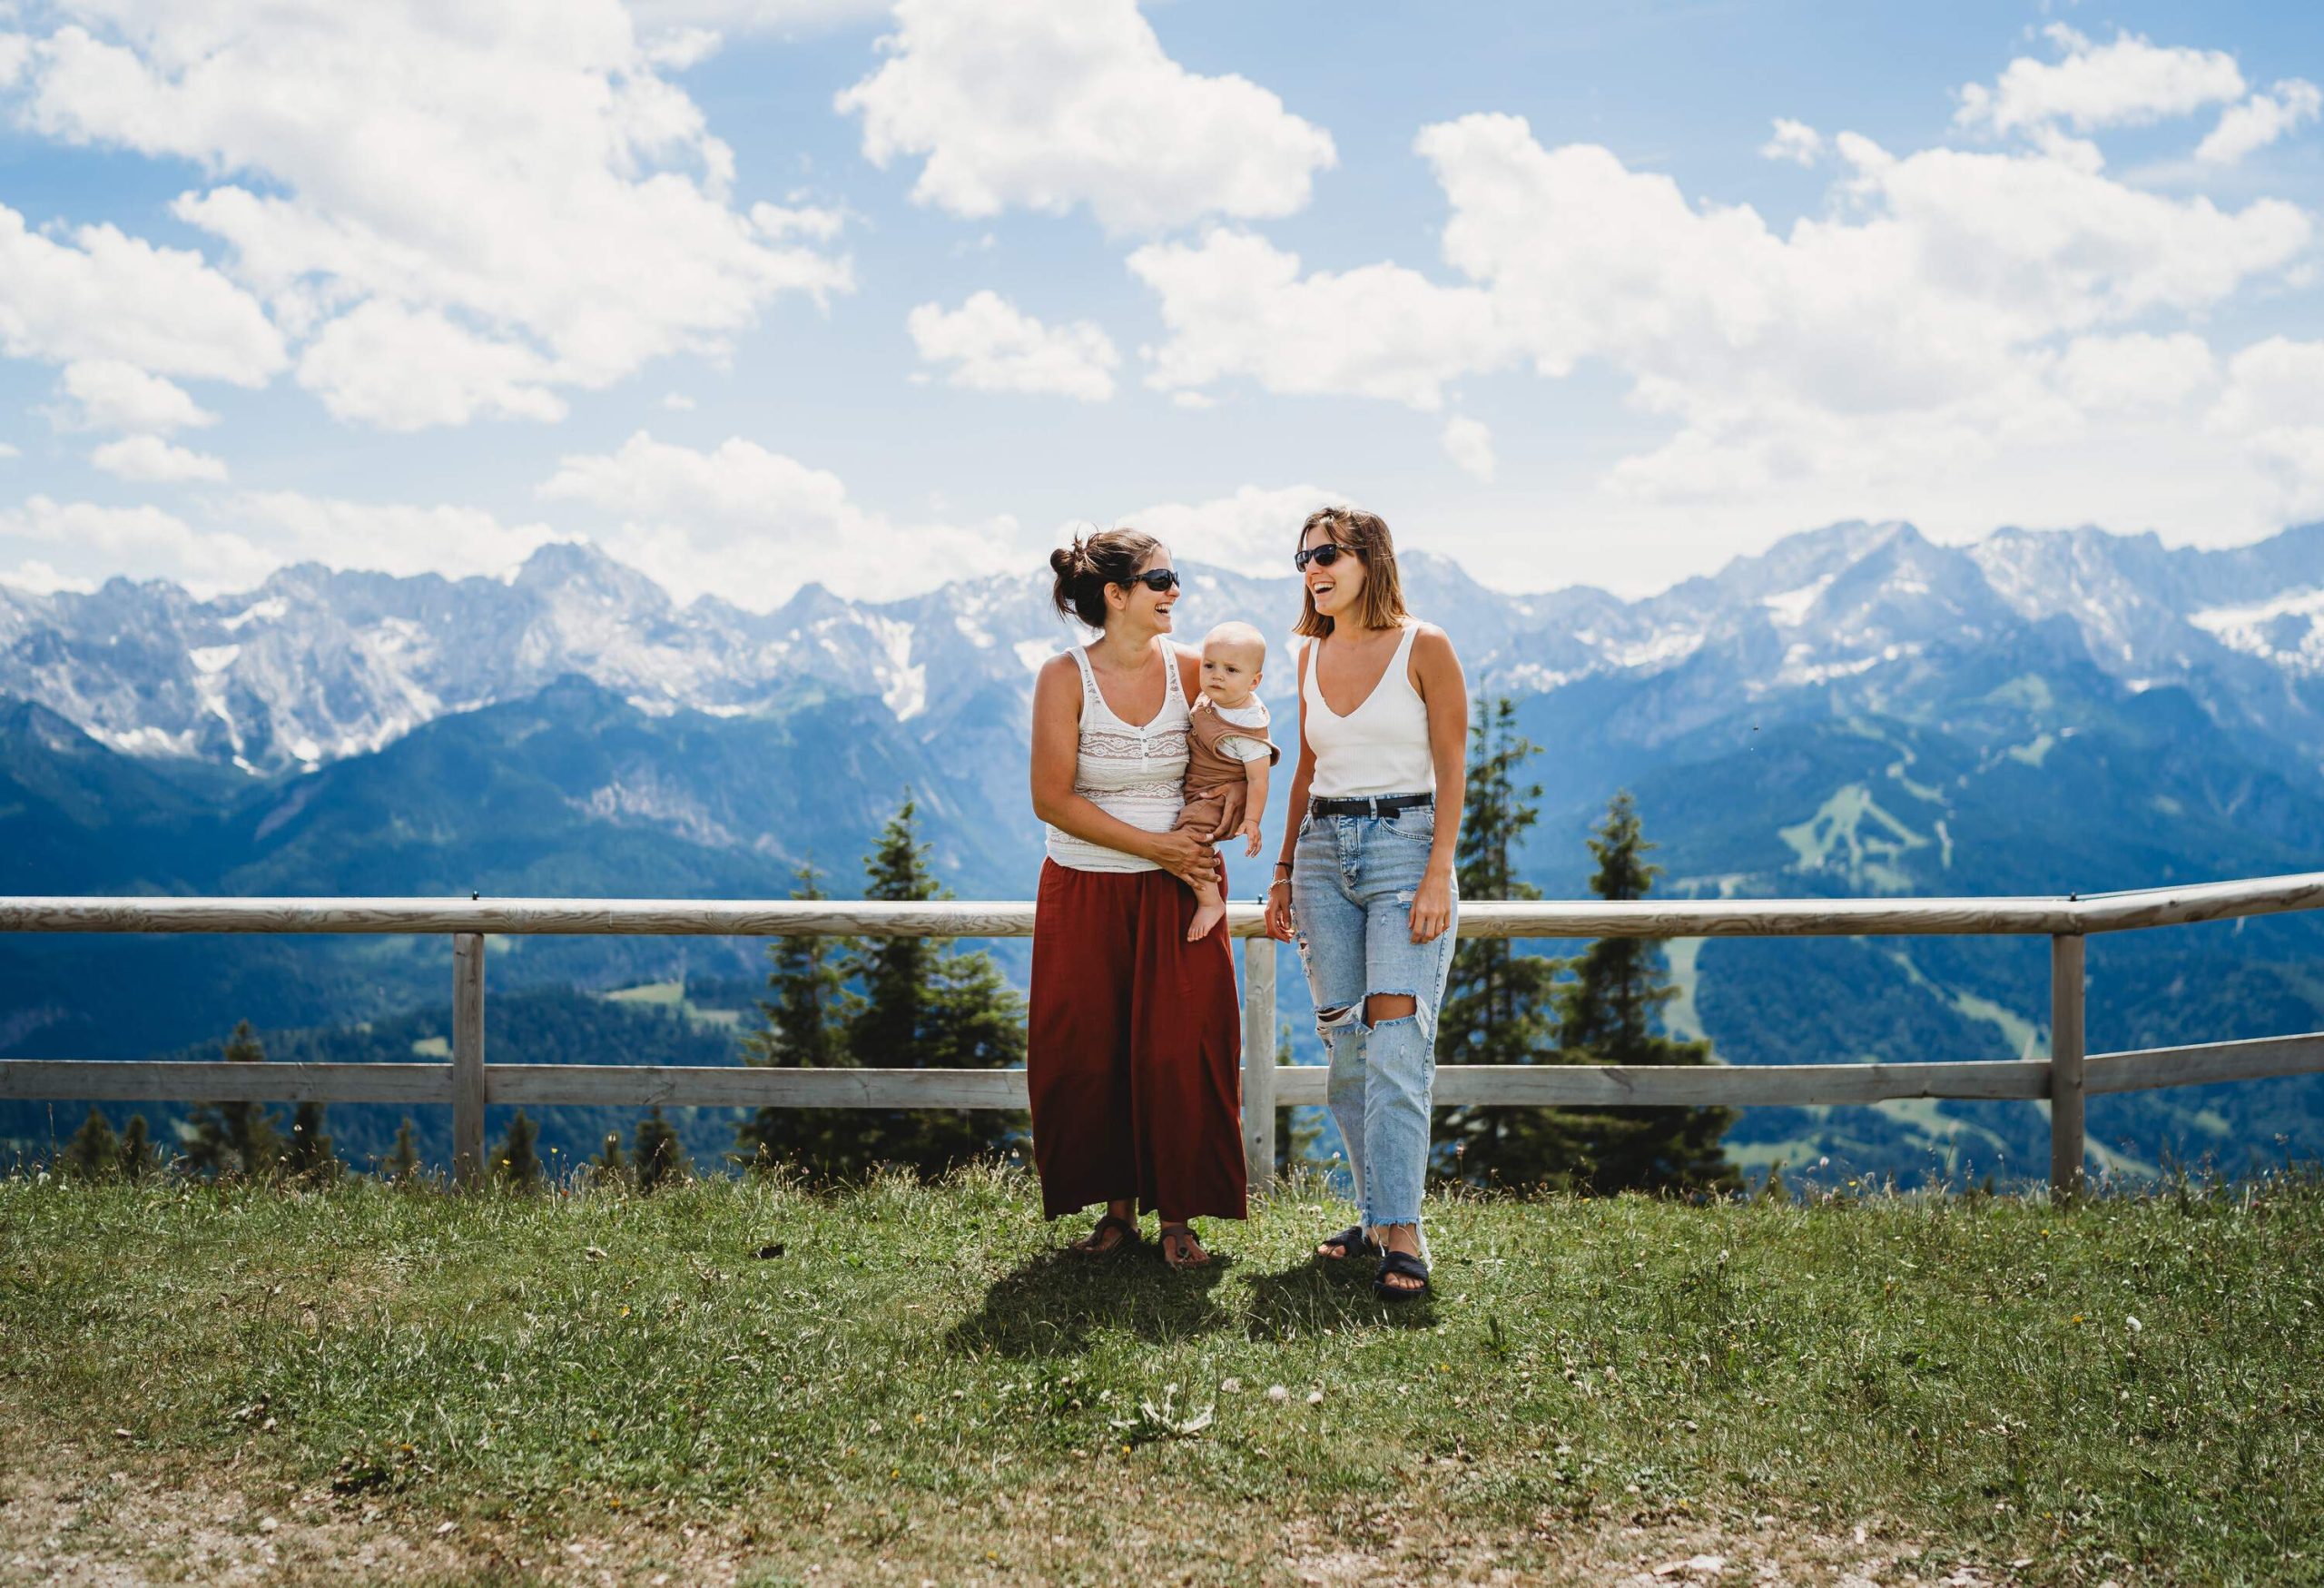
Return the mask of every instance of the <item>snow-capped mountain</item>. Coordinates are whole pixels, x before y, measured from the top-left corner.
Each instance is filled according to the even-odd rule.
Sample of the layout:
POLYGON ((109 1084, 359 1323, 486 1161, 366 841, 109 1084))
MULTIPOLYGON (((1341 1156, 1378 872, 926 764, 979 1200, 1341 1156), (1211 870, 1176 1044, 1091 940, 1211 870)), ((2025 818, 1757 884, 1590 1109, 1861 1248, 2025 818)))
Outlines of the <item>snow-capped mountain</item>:
MULTIPOLYGON (((832 695, 872 696, 918 737, 940 739, 996 687, 1014 693, 1075 631, 1049 610, 1043 575, 963 581, 905 601, 851 602, 813 586, 766 616, 706 598, 680 608, 659 586, 585 543, 546 546, 505 579, 403 577, 293 566, 249 593, 202 601, 165 581, 112 580, 95 593, 37 596, 0 587, 0 694, 43 705, 111 747, 143 756, 194 757, 268 774, 371 753, 434 718, 530 695, 563 675, 580 674, 651 714, 689 708, 722 717, 767 715, 832 695)), ((1538 695, 1606 675, 1651 676, 1715 657, 1694 682, 1708 710, 1831 683, 1927 650, 1975 645, 2031 625, 2064 622, 2098 667, 2132 688, 2185 686, 2221 725, 2278 741, 2314 765, 2324 741, 2324 524, 2226 552, 2165 549, 2155 537, 2004 529, 1970 547, 1937 546, 1905 523, 1846 523, 1791 537, 1763 553, 1637 602, 1581 587, 1529 597, 1490 591, 1443 557, 1408 554, 1404 571, 1413 608, 1453 631, 1481 688, 1538 695)), ((1179 613, 1183 636, 1236 616, 1281 635, 1296 607, 1296 584, 1192 567, 1179 613)), ((1277 655, 1268 693, 1287 700, 1292 668, 1277 655)))

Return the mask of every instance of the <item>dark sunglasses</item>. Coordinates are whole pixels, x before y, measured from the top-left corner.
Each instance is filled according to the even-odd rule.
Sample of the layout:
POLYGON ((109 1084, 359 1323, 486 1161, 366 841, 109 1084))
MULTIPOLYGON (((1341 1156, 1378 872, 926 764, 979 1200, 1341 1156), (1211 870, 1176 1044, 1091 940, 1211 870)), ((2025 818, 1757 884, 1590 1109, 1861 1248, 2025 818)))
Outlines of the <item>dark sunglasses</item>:
POLYGON ((1123 582, 1125 586, 1141 584, 1149 590, 1158 594, 1178 587, 1180 581, 1178 574, 1172 568, 1157 568, 1138 573, 1123 582))
POLYGON ((1357 555, 1356 548, 1336 543, 1328 543, 1295 553, 1294 560, 1295 569, 1304 572, 1311 563, 1326 568, 1334 567, 1342 555, 1357 555))

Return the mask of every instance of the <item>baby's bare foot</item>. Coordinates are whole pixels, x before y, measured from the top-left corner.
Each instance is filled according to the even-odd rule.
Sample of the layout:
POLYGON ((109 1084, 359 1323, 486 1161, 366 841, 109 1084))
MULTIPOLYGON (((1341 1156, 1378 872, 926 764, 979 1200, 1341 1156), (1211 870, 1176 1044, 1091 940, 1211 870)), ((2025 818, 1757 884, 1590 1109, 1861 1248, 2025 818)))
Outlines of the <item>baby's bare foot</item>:
POLYGON ((1186 933, 1186 941, 1192 942, 1202 941, 1225 918, 1226 909, 1223 902, 1200 904, 1186 933))

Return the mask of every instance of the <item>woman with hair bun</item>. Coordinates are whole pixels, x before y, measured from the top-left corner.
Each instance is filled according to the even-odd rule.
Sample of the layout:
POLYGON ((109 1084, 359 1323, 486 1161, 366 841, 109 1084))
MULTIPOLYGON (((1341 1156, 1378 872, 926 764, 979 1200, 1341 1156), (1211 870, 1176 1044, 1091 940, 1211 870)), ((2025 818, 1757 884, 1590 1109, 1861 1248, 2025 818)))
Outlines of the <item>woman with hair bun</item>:
POLYGON ((1103 1258, 1137 1242, 1140 1213, 1157 1211, 1164 1259, 1176 1268, 1212 1262, 1191 1227, 1196 1217, 1245 1218, 1246 1179, 1238 1118, 1239 1008, 1226 932, 1185 941, 1196 906, 1190 885, 1216 876, 1216 838, 1235 830, 1243 814, 1231 804, 1218 830, 1207 835, 1176 830, 1189 758, 1190 699, 1198 692, 1198 657, 1168 641, 1179 584, 1167 550, 1152 537, 1125 527, 1091 535, 1051 554, 1056 607, 1098 635, 1044 664, 1035 684, 1030 777, 1033 809, 1049 829, 1033 938, 1027 1063, 1035 1160, 1049 1218, 1104 1202, 1107 1210, 1073 1251, 1103 1258))

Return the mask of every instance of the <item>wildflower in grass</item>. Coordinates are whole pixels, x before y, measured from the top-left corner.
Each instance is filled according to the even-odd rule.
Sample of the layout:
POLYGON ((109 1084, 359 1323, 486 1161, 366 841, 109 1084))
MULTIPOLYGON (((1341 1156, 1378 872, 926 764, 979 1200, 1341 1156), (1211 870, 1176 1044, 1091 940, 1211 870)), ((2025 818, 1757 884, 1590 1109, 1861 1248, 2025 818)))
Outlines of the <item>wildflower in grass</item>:
POLYGON ((1289 1392, 1285 1386, 1278 1384, 1270 1386, 1266 1392, 1266 1398, 1272 1403, 1280 1405, 1287 1401, 1289 1392))

